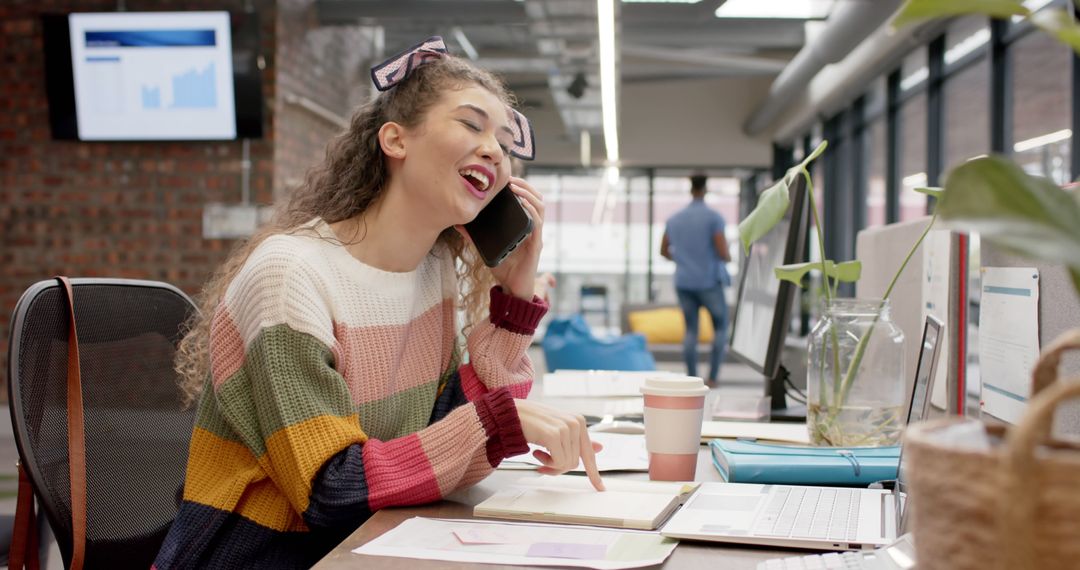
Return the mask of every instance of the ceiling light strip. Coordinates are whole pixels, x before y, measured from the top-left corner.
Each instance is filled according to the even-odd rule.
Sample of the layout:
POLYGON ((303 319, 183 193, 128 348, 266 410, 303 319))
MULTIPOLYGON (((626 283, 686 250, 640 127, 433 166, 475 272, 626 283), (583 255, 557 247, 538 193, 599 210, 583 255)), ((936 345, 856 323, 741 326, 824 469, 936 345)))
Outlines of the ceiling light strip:
POLYGON ((1071 129, 1064 129, 1058 131, 1027 139, 1014 144, 1014 152, 1023 152, 1046 146, 1050 144, 1067 140, 1072 137, 1072 133, 1071 129))
POLYGON ((461 27, 454 26, 451 31, 461 48, 471 60, 476 61, 479 57, 478 52, 468 39, 461 27))
POLYGON ((614 165, 618 163, 619 157, 616 96, 616 68, 614 0, 597 0, 598 25, 600 54, 601 97, 604 137, 608 164, 614 165))

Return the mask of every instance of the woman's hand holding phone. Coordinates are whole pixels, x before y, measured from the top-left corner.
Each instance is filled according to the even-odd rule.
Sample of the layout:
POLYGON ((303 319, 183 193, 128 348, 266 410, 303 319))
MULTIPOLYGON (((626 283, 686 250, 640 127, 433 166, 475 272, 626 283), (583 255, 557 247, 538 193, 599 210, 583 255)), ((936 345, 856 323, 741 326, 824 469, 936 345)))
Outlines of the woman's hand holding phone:
POLYGON ((542 194, 522 178, 510 177, 508 189, 517 196, 532 220, 533 228, 529 236, 499 265, 491 269, 493 275, 498 284, 511 294, 522 299, 530 300, 534 297, 536 275, 539 258, 542 248, 542 230, 545 211, 542 194))

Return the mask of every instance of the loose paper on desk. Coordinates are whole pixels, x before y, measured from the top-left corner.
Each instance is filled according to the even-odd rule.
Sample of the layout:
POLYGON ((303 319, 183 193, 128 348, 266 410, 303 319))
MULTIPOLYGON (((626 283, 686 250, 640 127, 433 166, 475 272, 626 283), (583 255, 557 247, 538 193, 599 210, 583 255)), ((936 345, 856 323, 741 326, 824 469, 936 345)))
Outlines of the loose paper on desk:
MULTIPOLYGON (((943 324, 943 330, 950 331, 949 320, 951 314, 949 309, 950 291, 950 270, 952 239, 952 230, 934 230, 928 234, 923 248, 924 274, 922 281, 922 297, 924 304, 919 323, 924 323, 928 314, 938 318, 943 324)), ((935 376, 932 381, 931 404, 937 408, 944 410, 948 405, 948 373, 953 359, 950 354, 948 338, 940 340, 945 348, 939 352, 935 376)), ((907 340, 909 346, 918 345, 920 341, 916 338, 907 340)))
POLYGON ((615 570, 662 564, 677 544, 676 540, 665 538, 654 532, 628 531, 564 525, 423 518, 415 517, 406 520, 393 529, 352 551, 356 554, 475 563, 575 567, 615 570))
POLYGON ((752 422, 722 421, 704 421, 701 434, 702 442, 717 438, 740 439, 753 439, 802 444, 810 444, 806 423, 774 423, 752 422))
POLYGON ((981 297, 979 318, 978 343, 982 389, 980 404, 982 410, 1003 420, 1014 423, 1020 418, 1031 394, 1031 374, 1039 353, 1038 323, 1039 273, 1037 268, 1004 268, 984 267, 981 271, 981 297))
MULTIPOLYGON (((645 444, 644 435, 589 432, 591 440, 603 444, 603 450, 596 454, 597 467, 599 471, 648 471, 649 456, 645 444)), ((503 469, 536 469, 543 464, 532 455, 533 451, 542 447, 530 444, 529 452, 504 459, 498 468, 503 469)), ((585 472, 583 464, 579 461, 578 466, 570 471, 579 472, 585 472)))
POLYGON ((568 370, 545 374, 542 383, 544 397, 641 397, 640 389, 646 377, 673 374, 669 371, 621 371, 599 370, 568 370))

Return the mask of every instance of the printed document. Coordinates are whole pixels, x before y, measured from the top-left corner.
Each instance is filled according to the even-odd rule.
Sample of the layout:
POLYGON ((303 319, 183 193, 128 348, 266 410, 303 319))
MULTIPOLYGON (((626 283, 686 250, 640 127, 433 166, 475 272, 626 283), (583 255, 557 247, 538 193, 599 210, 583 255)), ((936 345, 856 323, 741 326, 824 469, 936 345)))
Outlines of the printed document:
POLYGON ((1024 410, 1031 393, 1031 375, 1039 354, 1038 319, 1039 273, 1037 268, 1004 268, 984 267, 982 270, 978 341, 982 390, 980 405, 983 411, 1011 423, 1017 422, 1024 410))
POLYGON ((543 524, 441 519, 414 517, 366 544, 353 550, 354 554, 475 563, 593 568, 603 570, 614 570, 661 565, 677 545, 677 540, 661 537, 658 533, 543 524))
MULTIPOLYGON (((603 448, 596 456, 598 471, 648 471, 649 456, 645 444, 644 435, 595 432, 589 432, 591 440, 602 444, 603 448)), ((532 455, 532 451, 544 448, 530 444, 530 450, 523 454, 504 459, 498 469, 536 469, 542 466, 541 462, 532 455)), ((579 461, 578 466, 570 472, 585 472, 583 464, 579 461)))
MULTIPOLYGON (((932 315, 942 322, 944 331, 948 331, 951 314, 949 310, 950 288, 950 263, 952 240, 952 232, 948 230, 934 230, 928 234, 923 246, 924 276, 922 280, 922 298, 924 302, 920 324, 924 322, 927 315, 932 315)), ((948 406, 947 388, 948 384, 948 374, 953 360, 950 355, 948 337, 941 340, 945 349, 940 351, 935 376, 932 382, 931 404, 936 408, 943 410, 948 406)), ((919 343, 918 337, 911 339, 907 339, 907 343, 919 343)))
POLYGON ((544 374, 542 384, 544 397, 641 397, 640 389, 646 377, 672 375, 671 371, 648 371, 567 370, 544 374))
POLYGON ((702 441, 706 443, 710 440, 719 438, 764 440, 789 443, 806 444, 810 443, 807 427, 805 423, 789 423, 777 422, 773 423, 755 422, 721 421, 704 421, 701 435, 702 441))

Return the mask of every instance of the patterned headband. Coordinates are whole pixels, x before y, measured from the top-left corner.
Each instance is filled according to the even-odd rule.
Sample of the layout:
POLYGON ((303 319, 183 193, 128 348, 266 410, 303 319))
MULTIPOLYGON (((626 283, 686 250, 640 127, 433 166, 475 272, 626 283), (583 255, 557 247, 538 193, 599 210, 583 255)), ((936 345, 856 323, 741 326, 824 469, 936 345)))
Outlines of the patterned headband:
MULTIPOLYGON (((371 68, 371 74, 375 87, 380 91, 387 91, 405 79, 415 69, 428 61, 449 55, 443 40, 440 36, 432 36, 422 42, 391 57, 386 61, 371 68)), ((515 109, 508 107, 510 122, 509 126, 514 138, 509 150, 511 155, 524 160, 533 160, 535 156, 535 147, 534 134, 530 123, 526 117, 515 109)))

